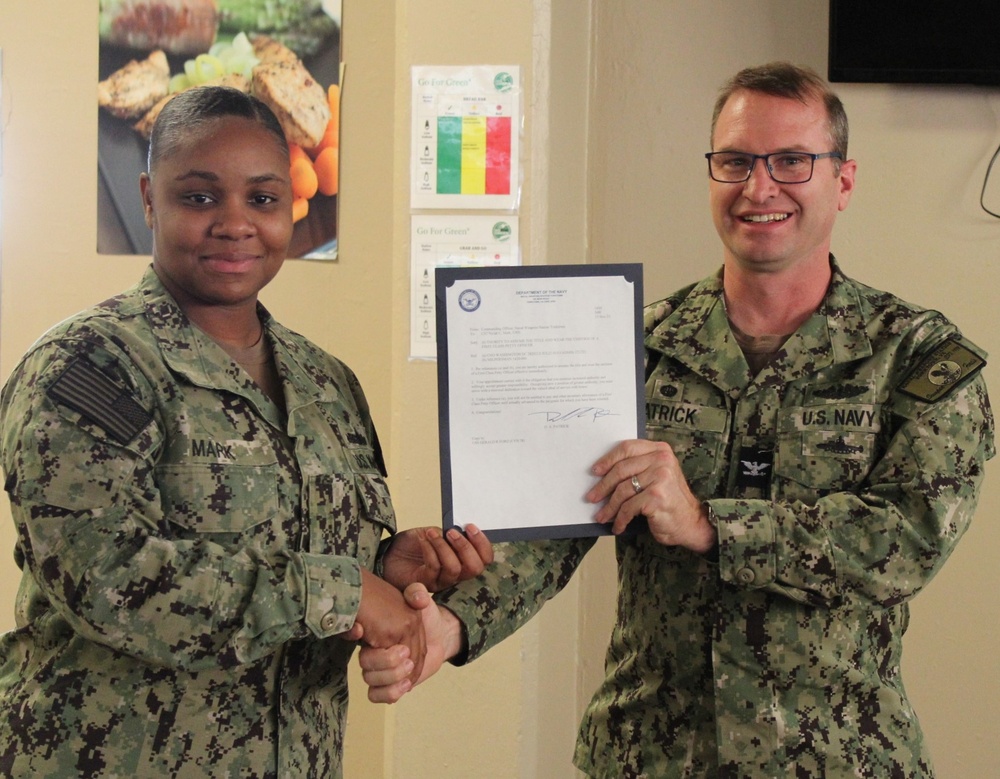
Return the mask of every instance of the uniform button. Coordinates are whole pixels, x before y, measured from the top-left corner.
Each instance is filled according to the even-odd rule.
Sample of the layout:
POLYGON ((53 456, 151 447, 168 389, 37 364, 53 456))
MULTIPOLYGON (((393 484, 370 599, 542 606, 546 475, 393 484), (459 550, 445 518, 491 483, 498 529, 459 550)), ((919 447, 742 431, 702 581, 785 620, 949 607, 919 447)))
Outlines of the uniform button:
POLYGON ((754 570, 747 567, 748 568, 743 568, 737 571, 737 579, 740 583, 749 584, 755 580, 756 576, 754 570))
POLYGON ((334 629, 337 622, 337 617, 332 611, 323 616, 320 622, 320 626, 323 631, 330 631, 334 629))

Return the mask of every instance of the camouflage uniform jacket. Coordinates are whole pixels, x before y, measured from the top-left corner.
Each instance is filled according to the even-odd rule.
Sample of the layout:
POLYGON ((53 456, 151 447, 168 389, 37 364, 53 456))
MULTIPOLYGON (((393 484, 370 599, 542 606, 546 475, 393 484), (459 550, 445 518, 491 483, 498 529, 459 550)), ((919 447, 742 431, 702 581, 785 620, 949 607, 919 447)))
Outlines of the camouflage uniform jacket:
POLYGON ((2 462, 18 535, 16 555, 24 573, 16 604, 17 629, 0 638, 0 776, 339 777, 348 692, 346 670, 353 645, 334 636, 353 625, 360 599, 360 566, 373 567, 381 533, 396 526, 368 408, 356 378, 345 366, 259 309, 283 386, 287 417, 213 341, 190 324, 150 269, 138 286, 57 326, 39 340, 16 367, 2 393, 2 462))
MULTIPOLYGON (((932 772, 918 723, 900 679, 901 640, 908 623, 908 600, 934 577, 968 526, 976 504, 985 460, 993 455, 993 422, 977 352, 944 317, 847 279, 834 264, 831 288, 821 308, 791 336, 770 364, 753 377, 727 323, 719 274, 646 308, 647 437, 672 444, 694 493, 709 503, 719 532, 717 555, 704 556, 656 544, 648 533, 616 539, 619 581, 617 617, 606 658, 606 677, 584 715, 574 761, 585 773, 603 779, 686 777, 757 779, 764 777, 929 777, 932 772), (951 390, 929 401, 901 390, 926 391, 933 368, 954 358, 951 390)), ((565 583, 588 546, 586 541, 498 545, 502 562, 441 598, 466 624, 471 659, 510 633, 565 583)))

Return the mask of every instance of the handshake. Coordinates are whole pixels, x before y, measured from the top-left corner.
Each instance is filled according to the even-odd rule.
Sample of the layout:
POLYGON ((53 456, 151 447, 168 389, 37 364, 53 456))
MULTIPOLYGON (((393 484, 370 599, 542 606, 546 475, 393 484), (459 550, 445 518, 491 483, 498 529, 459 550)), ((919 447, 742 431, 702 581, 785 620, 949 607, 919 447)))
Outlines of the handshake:
POLYGON ((425 527, 404 531, 396 536, 384 557, 382 579, 362 567, 362 596, 355 623, 341 638, 361 642, 360 663, 371 702, 394 703, 416 685, 433 675, 445 661, 458 654, 463 648, 463 628, 454 614, 436 604, 430 595, 480 574, 494 560, 491 542, 476 526, 469 524, 464 534, 454 527, 444 536, 438 528, 425 527))

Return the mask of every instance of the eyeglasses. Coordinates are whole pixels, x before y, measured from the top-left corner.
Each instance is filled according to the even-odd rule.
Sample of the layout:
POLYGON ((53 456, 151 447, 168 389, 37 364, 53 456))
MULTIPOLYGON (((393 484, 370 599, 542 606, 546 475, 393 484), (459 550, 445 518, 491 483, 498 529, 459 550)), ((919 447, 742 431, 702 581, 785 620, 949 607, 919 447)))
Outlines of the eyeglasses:
POLYGON ((758 159, 763 160, 770 176, 777 183, 789 184, 804 183, 810 180, 813 174, 815 160, 825 158, 844 159, 840 153, 835 151, 816 154, 801 152, 776 152, 764 155, 739 152, 711 152, 704 155, 708 161, 710 178, 721 183, 742 183, 748 180, 758 159))

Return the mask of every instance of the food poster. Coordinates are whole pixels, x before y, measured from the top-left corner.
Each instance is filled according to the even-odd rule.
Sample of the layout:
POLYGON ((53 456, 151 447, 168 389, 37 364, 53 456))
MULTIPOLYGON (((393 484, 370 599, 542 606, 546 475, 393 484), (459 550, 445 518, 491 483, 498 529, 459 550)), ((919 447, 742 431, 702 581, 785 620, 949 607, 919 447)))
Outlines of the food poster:
POLYGON ((145 222, 138 181, 146 166, 149 130, 161 106, 180 90, 205 83, 230 85, 254 94, 275 110, 291 148, 295 227, 288 257, 322 260, 337 259, 337 195, 339 180, 339 140, 341 0, 100 0, 98 199, 98 253, 150 255, 152 238, 145 222))

